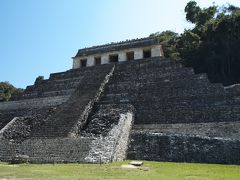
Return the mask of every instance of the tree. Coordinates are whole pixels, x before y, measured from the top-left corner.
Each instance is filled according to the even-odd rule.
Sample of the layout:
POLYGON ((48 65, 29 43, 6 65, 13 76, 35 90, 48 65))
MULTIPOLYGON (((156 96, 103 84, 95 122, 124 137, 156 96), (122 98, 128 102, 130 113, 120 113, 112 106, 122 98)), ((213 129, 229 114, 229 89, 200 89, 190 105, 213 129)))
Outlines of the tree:
POLYGON ((194 59, 198 58, 197 57, 196 51, 199 47, 201 43, 200 37, 196 34, 189 30, 185 30, 185 31, 181 36, 179 39, 178 44, 177 42, 177 47, 181 56, 185 58, 186 59, 182 62, 187 66, 193 66, 193 61, 190 60, 194 59))
POLYGON ((11 84, 8 82, 0 82, 0 101, 8 101, 11 97, 11 96, 21 92, 23 91, 23 89, 17 88, 16 88, 11 84))
POLYGON ((214 5, 207 8, 205 8, 201 9, 197 4, 195 1, 191 1, 189 2, 188 2, 185 8, 186 16, 187 21, 188 21, 199 26, 203 25, 208 21, 214 18, 214 17, 217 12, 217 6, 214 5))
POLYGON ((165 57, 170 58, 176 60, 180 60, 180 55, 176 47, 179 36, 178 34, 172 31, 162 31, 164 32, 159 32, 151 34, 150 37, 155 37, 156 41, 162 44, 163 48, 164 54, 165 57))
POLYGON ((180 36, 178 41, 177 48, 179 48, 180 56, 182 58, 185 65, 194 67, 195 72, 206 72, 212 82, 221 82, 225 85, 227 85, 235 83, 240 82, 240 56, 239 52, 240 42, 240 8, 230 5, 220 7, 213 5, 207 8, 200 8, 195 1, 191 1, 185 6, 186 18, 187 20, 195 25, 194 29, 187 30, 180 36))

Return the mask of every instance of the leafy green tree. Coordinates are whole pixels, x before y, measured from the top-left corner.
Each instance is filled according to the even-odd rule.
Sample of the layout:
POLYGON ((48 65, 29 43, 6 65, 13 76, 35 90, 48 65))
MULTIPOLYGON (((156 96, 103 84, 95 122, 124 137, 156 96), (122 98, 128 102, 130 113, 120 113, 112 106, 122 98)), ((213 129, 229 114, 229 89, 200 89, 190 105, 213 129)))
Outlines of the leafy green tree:
POLYGON ((200 8, 195 1, 191 1, 185 6, 186 18, 187 20, 196 25, 193 29, 185 31, 180 37, 177 46, 179 48, 180 56, 183 60, 185 65, 194 67, 195 72, 206 72, 212 82, 221 82, 226 85, 235 83, 240 82, 240 56, 239 52, 240 42, 240 12, 239 8, 234 6, 230 5, 219 7, 213 5, 207 8, 200 8))
POLYGON ((214 5, 207 8, 205 8, 201 9, 197 4, 195 1, 191 1, 189 2, 188 2, 185 8, 186 16, 187 21, 188 21, 199 26, 203 25, 208 21, 214 18, 214 17, 217 12, 217 6, 214 5))
POLYGON ((201 41, 199 35, 196 34, 189 30, 185 30, 183 34, 181 36, 178 42, 177 47, 182 57, 183 57, 186 59, 182 62, 187 66, 193 66, 191 59, 193 59, 197 58, 196 55, 196 51, 199 47, 201 43, 201 41))
POLYGON ((23 91, 23 89, 17 88, 16 88, 11 84, 8 82, 0 82, 0 101, 8 101, 11 97, 13 95, 19 93, 23 91))
POLYGON ((165 57, 170 58, 176 60, 180 60, 180 55, 178 51, 177 47, 176 47, 179 36, 178 34, 172 31, 165 31, 161 32, 158 32, 150 35, 150 37, 155 37, 158 42, 162 44, 163 48, 164 54, 165 57))
POLYGON ((228 85, 240 82, 240 53, 239 49, 240 45, 240 8, 232 5, 219 6, 213 5, 207 8, 200 8, 194 0, 187 3, 185 8, 186 20, 195 25, 192 29, 185 30, 181 35, 171 31, 158 32, 150 35, 150 37, 155 37, 157 41, 163 45, 164 54, 165 56, 181 62, 185 65, 193 67, 196 73, 207 73, 210 81, 223 83, 224 85, 228 85))

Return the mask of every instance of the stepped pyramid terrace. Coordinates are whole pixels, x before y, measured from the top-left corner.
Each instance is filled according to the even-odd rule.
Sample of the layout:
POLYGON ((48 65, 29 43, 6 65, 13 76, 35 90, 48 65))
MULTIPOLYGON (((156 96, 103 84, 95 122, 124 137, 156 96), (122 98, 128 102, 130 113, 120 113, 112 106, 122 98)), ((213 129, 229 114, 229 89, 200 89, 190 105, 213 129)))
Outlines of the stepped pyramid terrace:
POLYGON ((81 49, 77 53, 73 58, 73 68, 64 72, 52 73, 48 79, 37 78, 34 85, 27 86, 24 92, 13 97, 7 102, 0 102, 0 161, 13 161, 20 157, 24 158, 33 163, 51 163, 55 162, 76 163, 107 163, 127 159, 184 162, 194 162, 232 164, 240 164, 240 89, 238 85, 226 87, 219 83, 211 84, 206 74, 195 74, 193 69, 185 67, 179 63, 165 57, 160 43, 153 38, 149 37, 81 49))

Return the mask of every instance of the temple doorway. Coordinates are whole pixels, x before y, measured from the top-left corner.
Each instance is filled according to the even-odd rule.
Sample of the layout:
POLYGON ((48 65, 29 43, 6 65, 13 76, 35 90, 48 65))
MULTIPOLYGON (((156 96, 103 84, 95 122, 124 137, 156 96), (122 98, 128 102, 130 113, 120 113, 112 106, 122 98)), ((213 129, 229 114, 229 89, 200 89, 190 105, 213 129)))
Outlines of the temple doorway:
POLYGON ((120 62, 119 61, 119 59, 118 54, 112 54, 114 55, 109 55, 109 59, 110 63, 120 62))

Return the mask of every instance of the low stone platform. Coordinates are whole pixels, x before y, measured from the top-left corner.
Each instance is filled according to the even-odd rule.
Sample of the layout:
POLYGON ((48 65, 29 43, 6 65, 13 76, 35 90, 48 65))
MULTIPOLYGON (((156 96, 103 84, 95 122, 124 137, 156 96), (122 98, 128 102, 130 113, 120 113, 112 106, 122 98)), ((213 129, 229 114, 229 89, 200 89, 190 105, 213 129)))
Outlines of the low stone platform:
POLYGON ((150 124, 134 125, 131 132, 134 133, 161 133, 165 134, 186 135, 200 137, 225 139, 240 140, 240 121, 236 121, 238 122, 222 122, 202 123, 187 123, 167 124, 150 124))
POLYGON ((178 124, 157 124, 134 125, 134 126, 131 132, 131 140, 130 147, 128 150, 128 159, 160 160, 158 161, 191 162, 223 163, 226 164, 239 164, 240 140, 240 122, 216 122, 214 123, 192 123, 188 124, 184 123, 178 124), (146 148, 139 148, 143 146, 146 148))
POLYGON ((196 135, 186 135, 165 133, 151 132, 132 132, 131 135, 131 142, 128 151, 127 159, 159 161, 182 162, 212 163, 227 164, 240 164, 240 158, 239 154, 240 150, 240 141, 234 139, 228 138, 208 137, 206 136, 204 137, 196 135))

